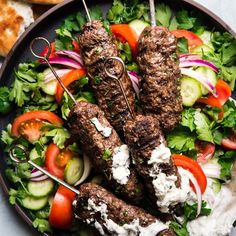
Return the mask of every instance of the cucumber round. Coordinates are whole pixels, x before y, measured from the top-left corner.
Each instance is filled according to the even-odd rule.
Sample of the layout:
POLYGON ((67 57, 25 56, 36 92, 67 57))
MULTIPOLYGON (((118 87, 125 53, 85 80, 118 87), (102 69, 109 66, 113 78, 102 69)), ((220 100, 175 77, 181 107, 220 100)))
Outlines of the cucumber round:
POLYGON ((66 166, 64 174, 65 178, 65 180, 67 183, 72 185, 76 183, 81 177, 83 173, 84 168, 83 161, 81 158, 74 158, 68 162, 66 166))
POLYGON ((138 36, 140 36, 143 30, 148 26, 149 26, 151 25, 146 22, 141 20, 136 19, 136 20, 131 21, 129 24, 130 27, 135 31, 138 36))
POLYGON ((214 179, 212 183, 212 188, 214 192, 215 194, 216 192, 216 194, 220 192, 221 188, 221 184, 219 180, 214 179))
POLYGON ((39 181, 37 182, 33 181, 29 181, 28 186, 27 184, 28 191, 33 195, 31 196, 37 197, 41 197, 49 195, 52 191, 54 186, 54 182, 50 179, 46 179, 46 180, 39 181))
POLYGON ((30 160, 32 160, 32 161, 37 159, 40 158, 44 159, 45 155, 46 147, 44 151, 43 150, 41 154, 43 155, 39 155, 36 149, 37 148, 34 148, 30 151, 29 156, 30 160))
POLYGON ((30 210, 39 210, 45 207, 48 203, 48 196, 43 197, 39 198, 36 198, 32 196, 29 196, 27 197, 22 200, 22 204, 23 206, 24 207, 30 210))
MULTIPOLYGON (((215 86, 217 82, 217 76, 215 72, 211 69, 206 67, 200 66, 202 67, 198 67, 195 71, 200 73, 205 77, 209 79, 213 84, 215 86)), ((209 92, 210 91, 201 84, 201 90, 203 95, 205 95, 209 93, 209 92)))
POLYGON ((181 78, 180 83, 181 94, 184 107, 185 106, 192 106, 202 95, 200 83, 196 80, 190 77, 185 77, 185 76, 181 78))
POLYGON ((44 81, 43 84, 42 83, 41 87, 43 91, 44 92, 49 95, 55 95, 56 93, 57 81, 56 79, 54 80, 50 80, 52 81, 45 83, 44 81))
POLYGON ((202 45, 201 45, 192 49, 191 53, 196 54, 198 54, 202 56, 205 54, 213 54, 214 52, 213 48, 212 48, 209 46, 204 44, 202 45))

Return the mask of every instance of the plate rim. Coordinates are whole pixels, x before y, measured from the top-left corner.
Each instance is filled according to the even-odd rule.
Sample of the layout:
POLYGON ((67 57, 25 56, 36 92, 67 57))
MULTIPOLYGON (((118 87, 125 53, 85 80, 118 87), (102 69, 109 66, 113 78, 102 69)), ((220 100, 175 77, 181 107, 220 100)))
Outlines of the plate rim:
MULTIPOLYGON (((47 17, 58 10, 78 0, 64 0, 63 2, 56 5, 51 8, 44 13, 31 24, 18 39, 5 58, 0 69, 0 81, 2 80, 3 76, 2 76, 5 70, 8 65, 8 63, 16 50, 22 42, 34 28, 38 25, 47 17)), ((206 7, 199 3, 194 1, 195 0, 176 0, 185 3, 191 7, 193 7, 192 6, 198 10, 203 12, 208 16, 218 23, 222 28, 231 33, 234 37, 236 40, 236 31, 232 29, 233 28, 221 18, 206 7)), ((40 233, 33 227, 32 227, 32 223, 33 223, 29 216, 25 213, 23 209, 20 205, 16 203, 13 207, 17 212, 21 218, 38 233, 40 233)), ((8 197, 9 190, 3 177, 2 173, 0 171, 0 184, 3 190, 3 193, 8 197)), ((93 0, 89 2, 91 5, 95 4, 99 4, 99 2, 93 1, 93 0)), ((40 235, 49 236, 54 235, 54 233, 50 234, 46 233, 44 233, 40 235)), ((108 0, 111 1, 113 0, 108 0)))

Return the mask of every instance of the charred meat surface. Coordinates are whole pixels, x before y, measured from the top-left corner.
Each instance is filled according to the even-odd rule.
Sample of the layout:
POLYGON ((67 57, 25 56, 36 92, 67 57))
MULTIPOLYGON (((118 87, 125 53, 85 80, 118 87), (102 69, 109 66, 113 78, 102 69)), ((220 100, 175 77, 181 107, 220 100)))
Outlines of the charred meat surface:
POLYGON ((171 130, 180 121, 182 109, 182 100, 178 83, 178 79, 180 76, 180 71, 177 56, 177 41, 174 35, 166 28, 158 26, 154 27, 145 27, 139 39, 138 46, 138 54, 137 59, 141 72, 142 82, 141 80, 140 102, 145 113, 152 113, 156 114, 160 122, 160 124, 165 131, 171 130))
MULTIPOLYGON (((79 37, 79 43, 83 60, 91 80, 91 84, 97 100, 99 106, 104 112, 106 117, 110 123, 118 132, 122 132, 124 130, 122 128, 126 121, 131 118, 128 108, 123 97, 122 91, 120 87, 118 82, 113 79, 106 76, 104 69, 104 64, 107 58, 113 56, 118 56, 118 53, 116 45, 113 40, 113 39, 106 30, 103 25, 101 21, 93 21, 87 23, 84 27, 79 37)), ((131 83, 126 74, 120 79, 132 110, 134 110, 135 104, 135 94, 131 83)), ((111 61, 109 65, 109 70, 111 74, 118 75, 121 71, 121 66, 119 62, 111 61)))
POLYGON ((125 198, 136 203, 140 201, 142 197, 142 186, 138 181, 135 171, 130 166, 130 160, 128 147, 122 143, 118 135, 106 119, 102 110, 97 105, 84 102, 79 102, 71 111, 67 122, 67 126, 71 133, 80 143, 83 150, 90 158, 94 166, 99 172, 104 174, 109 182, 110 187, 125 198))
POLYGON ((154 236, 158 235, 167 236, 171 236, 175 235, 172 231, 168 229, 168 226, 163 223, 159 220, 142 209, 128 204, 121 200, 117 198, 111 193, 105 189, 100 186, 95 184, 88 183, 80 186, 80 194, 76 196, 76 198, 73 204, 75 217, 80 219, 89 224, 93 226, 99 231, 101 235, 128 236, 134 236, 138 235, 143 236, 154 236))
POLYGON ((124 128, 125 139, 130 149, 135 167, 137 171, 144 181, 150 199, 157 207, 160 210, 167 213, 171 208, 179 203, 179 201, 184 202, 186 199, 188 192, 182 199, 178 199, 178 192, 173 192, 174 190, 179 191, 181 190, 181 180, 176 167, 172 162, 170 150, 167 147, 164 137, 158 124, 153 116, 138 115, 133 121, 128 121, 124 128), (166 188, 162 189, 165 184, 166 188))

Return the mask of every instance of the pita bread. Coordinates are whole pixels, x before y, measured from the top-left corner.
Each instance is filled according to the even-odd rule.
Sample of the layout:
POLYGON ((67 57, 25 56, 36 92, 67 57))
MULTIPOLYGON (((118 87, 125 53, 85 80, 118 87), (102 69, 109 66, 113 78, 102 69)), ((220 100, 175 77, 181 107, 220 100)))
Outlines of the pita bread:
POLYGON ((65 0, 23 0, 26 2, 34 4, 51 5, 54 5, 62 2, 65 0))
POLYGON ((0 0, 0 51, 0 55, 5 56, 6 56, 18 38, 24 31, 26 27, 27 27, 34 21, 33 16, 33 12, 30 5, 25 3, 16 2, 14 1, 0 0))

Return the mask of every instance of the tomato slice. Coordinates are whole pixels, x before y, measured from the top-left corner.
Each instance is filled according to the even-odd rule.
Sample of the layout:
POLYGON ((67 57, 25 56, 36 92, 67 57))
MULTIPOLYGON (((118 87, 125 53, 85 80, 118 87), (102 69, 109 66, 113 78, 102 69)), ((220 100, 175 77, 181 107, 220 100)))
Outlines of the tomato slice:
POLYGON ((197 102, 206 104, 207 105, 214 107, 220 107, 220 108, 224 105, 231 95, 231 89, 229 85, 223 80, 218 80, 216 84, 216 90, 218 94, 218 97, 216 97, 211 94, 206 98, 201 98, 197 100, 197 102))
POLYGON ((114 24, 116 25, 111 25, 111 30, 114 35, 122 41, 120 42, 128 42, 128 43, 130 46, 134 57, 136 57, 138 48, 138 36, 131 27, 127 24, 114 24))
POLYGON ((53 113, 49 111, 41 110, 37 110, 33 111, 27 112, 23 114, 16 118, 15 119, 13 122, 11 131, 12 135, 16 137, 20 136, 20 134, 19 129, 22 124, 29 121, 34 120, 47 121, 51 123, 56 125, 61 126, 63 122, 62 119, 53 113))
POLYGON ((188 170, 193 174, 197 181, 201 190, 202 194, 205 192, 207 184, 207 180, 205 175, 201 167, 197 162, 190 158, 186 156, 178 154, 172 154, 172 157, 174 164, 188 170))
MULTIPOLYGON (((76 70, 72 70, 68 73, 63 76, 62 76, 61 80, 66 87, 67 87, 75 81, 82 77, 86 75, 86 71, 82 69, 78 69, 76 70)), ((56 100, 59 104, 61 102, 64 91, 64 90, 58 81, 56 89, 56 100)))
POLYGON ((21 136, 22 136, 30 142, 33 143, 37 141, 44 133, 45 132, 40 129, 45 125, 45 123, 39 120, 29 120, 25 122, 24 122, 20 125, 18 130, 21 136))
POLYGON ((194 48, 203 44, 203 43, 202 39, 192 32, 187 30, 183 30, 179 29, 181 30, 173 30, 172 32, 177 38, 181 38, 183 37, 187 39, 188 41, 188 46, 190 50, 194 48))
POLYGON ((54 198, 52 204, 49 217, 49 223, 53 226, 60 229, 69 229, 71 226, 73 218, 73 210, 72 203, 75 196, 75 194, 70 190, 62 186, 59 186, 54 198))
MULTIPOLYGON (((56 53, 55 46, 55 42, 53 42, 49 45, 51 45, 51 50, 50 54, 48 58, 54 58, 58 57, 56 53)), ((39 54, 42 56, 46 56, 48 54, 49 48, 47 47, 43 48, 45 49, 39 54)))
POLYGON ((222 139, 221 144, 223 147, 227 149, 236 150, 236 133, 232 135, 228 138, 226 138, 222 139))
POLYGON ((75 40, 72 41, 73 48, 74 46, 73 51, 74 51, 78 53, 80 52, 80 50, 78 42, 75 40))
POLYGON ((202 141, 198 140, 195 144, 195 147, 197 151, 197 162, 203 164, 205 163, 213 157, 215 152, 215 145, 209 142, 202 141))
POLYGON ((73 156, 73 153, 70 151, 65 149, 61 150, 58 146, 53 143, 51 143, 47 148, 45 155, 45 165, 50 173, 56 176, 61 179, 65 178, 64 177, 64 170, 66 165, 73 156))

